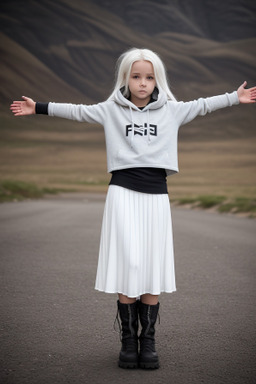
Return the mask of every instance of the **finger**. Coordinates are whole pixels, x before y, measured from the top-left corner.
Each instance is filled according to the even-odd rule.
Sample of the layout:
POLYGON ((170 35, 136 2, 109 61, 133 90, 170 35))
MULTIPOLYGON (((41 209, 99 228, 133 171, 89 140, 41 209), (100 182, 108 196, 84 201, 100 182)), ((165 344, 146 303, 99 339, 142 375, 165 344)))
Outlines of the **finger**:
POLYGON ((14 102, 10 105, 20 105, 24 102, 22 101, 12 101, 14 102))
POLYGON ((15 107, 11 107, 10 109, 11 109, 13 113, 21 111, 20 110, 20 109, 15 107))
POLYGON ((247 83, 247 81, 244 81, 242 85, 244 89, 246 87, 247 83))
POLYGON ((20 105, 11 105, 10 108, 14 115, 21 115, 23 114, 22 109, 20 105))
POLYGON ((28 101, 28 97, 24 96, 21 97, 26 101, 27 99, 28 101))
POLYGON ((14 116, 19 116, 23 115, 21 111, 16 111, 12 110, 14 116))
POLYGON ((18 104, 12 104, 10 107, 10 109, 15 110, 21 110, 22 109, 22 105, 18 104))

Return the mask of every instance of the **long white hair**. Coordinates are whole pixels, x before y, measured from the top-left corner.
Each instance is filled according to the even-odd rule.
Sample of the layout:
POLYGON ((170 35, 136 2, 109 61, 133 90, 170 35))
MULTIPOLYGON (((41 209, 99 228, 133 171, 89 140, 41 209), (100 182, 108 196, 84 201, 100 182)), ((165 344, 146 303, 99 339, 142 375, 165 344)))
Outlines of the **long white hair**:
POLYGON ((123 87, 124 87, 123 95, 128 98, 130 93, 128 85, 131 69, 134 62, 143 60, 151 62, 153 66, 156 83, 156 86, 161 88, 167 95, 167 98, 170 100, 177 101, 170 89, 168 84, 165 66, 159 56, 154 52, 148 49, 144 49, 132 48, 122 54, 117 61, 117 65, 116 78, 114 89, 108 99, 109 100, 113 99, 117 91, 123 87))

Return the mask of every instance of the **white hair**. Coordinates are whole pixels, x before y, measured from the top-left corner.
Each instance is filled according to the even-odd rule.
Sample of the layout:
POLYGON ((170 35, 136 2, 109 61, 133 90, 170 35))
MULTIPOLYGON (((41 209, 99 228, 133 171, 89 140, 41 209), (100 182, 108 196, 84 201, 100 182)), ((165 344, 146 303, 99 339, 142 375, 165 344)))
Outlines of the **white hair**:
POLYGON ((153 66, 156 83, 156 86, 161 88, 167 95, 167 98, 170 100, 177 101, 170 89, 168 84, 165 66, 160 58, 157 54, 150 50, 146 49, 142 49, 132 48, 121 55, 118 60, 117 63, 116 80, 113 92, 111 94, 108 99, 109 100, 113 99, 116 92, 120 89, 124 87, 123 95, 128 98, 130 93, 128 86, 129 79, 132 66, 134 62, 143 60, 151 62, 153 66))

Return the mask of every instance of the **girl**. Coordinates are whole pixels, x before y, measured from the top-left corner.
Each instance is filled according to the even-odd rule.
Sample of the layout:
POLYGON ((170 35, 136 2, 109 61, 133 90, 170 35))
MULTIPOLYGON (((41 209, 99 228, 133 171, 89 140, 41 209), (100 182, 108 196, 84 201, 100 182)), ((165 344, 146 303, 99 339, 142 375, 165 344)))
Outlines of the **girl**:
POLYGON ((102 291, 119 294, 117 304, 122 327, 122 346, 119 356, 119 366, 123 368, 159 368, 159 361, 155 346, 155 325, 159 308, 158 298, 161 292, 172 292, 176 290, 175 280, 171 216, 166 181, 166 177, 178 172, 177 145, 178 130, 180 126, 189 122, 197 116, 222 108, 242 103, 254 103, 256 98, 256 87, 245 89, 246 81, 233 93, 186 102, 177 102, 168 86, 165 68, 159 56, 150 50, 133 48, 119 57, 117 76, 114 91, 105 102, 90 106, 54 103, 36 103, 31 99, 23 96, 23 101, 14 101, 10 108, 15 116, 21 116, 41 113, 89 123, 98 123, 104 126, 106 143, 108 172, 112 175, 107 195, 103 219, 95 289, 102 291), (141 325, 141 332, 138 338, 138 319, 141 325), (138 339, 140 343, 140 349, 138 354, 138 339))

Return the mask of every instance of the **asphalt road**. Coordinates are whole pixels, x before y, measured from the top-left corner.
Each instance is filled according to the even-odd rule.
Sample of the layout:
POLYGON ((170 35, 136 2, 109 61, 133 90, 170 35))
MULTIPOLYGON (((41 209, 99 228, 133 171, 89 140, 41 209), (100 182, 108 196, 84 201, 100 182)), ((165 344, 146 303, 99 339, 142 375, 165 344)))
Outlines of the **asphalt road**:
POLYGON ((0 205, 0 296, 0 357, 1 365, 0 382, 11 384, 27 383, 32 384, 76 384, 161 383, 186 384, 193 383, 222 384, 244 384, 256 382, 256 309, 255 271, 256 267, 256 221, 251 219, 175 208, 173 212, 177 289, 175 294, 161 294, 161 324, 157 326, 157 348, 160 358, 161 368, 155 371, 133 370, 123 370, 117 367, 117 359, 120 348, 119 335, 113 331, 113 324, 116 314, 116 296, 97 292, 94 287, 101 222, 104 205, 104 196, 82 196, 78 195, 17 203, 8 203, 0 205))

